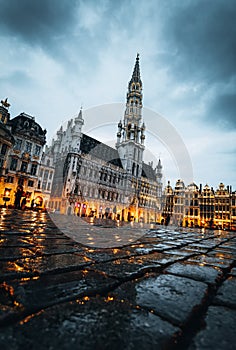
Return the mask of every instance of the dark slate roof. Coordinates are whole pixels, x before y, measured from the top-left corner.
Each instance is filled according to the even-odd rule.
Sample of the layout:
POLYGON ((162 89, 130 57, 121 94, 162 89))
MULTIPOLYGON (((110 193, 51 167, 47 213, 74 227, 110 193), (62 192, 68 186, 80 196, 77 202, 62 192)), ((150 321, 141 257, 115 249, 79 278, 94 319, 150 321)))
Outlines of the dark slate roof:
POLYGON ((94 157, 98 158, 106 162, 122 168, 122 164, 117 150, 93 138, 85 134, 82 134, 82 138, 80 146, 81 153, 90 154, 94 157))
POLYGON ((30 116, 25 113, 21 113, 21 114, 12 119, 8 122, 8 124, 11 128, 12 133, 13 135, 18 134, 22 134, 25 138, 32 139, 33 141, 40 142, 43 146, 46 142, 46 128, 44 131, 42 128, 35 120, 35 118, 30 116))
POLYGON ((156 181, 156 177, 154 169, 149 165, 143 162, 142 167, 142 176, 156 181))

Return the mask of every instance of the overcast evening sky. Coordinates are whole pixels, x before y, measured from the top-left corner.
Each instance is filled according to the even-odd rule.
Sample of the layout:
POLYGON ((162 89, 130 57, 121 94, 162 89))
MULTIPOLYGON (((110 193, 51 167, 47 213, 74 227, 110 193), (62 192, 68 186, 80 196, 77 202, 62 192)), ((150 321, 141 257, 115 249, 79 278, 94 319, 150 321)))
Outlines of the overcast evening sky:
MULTIPOLYGON (((145 107, 161 116, 170 123, 185 144, 191 159, 193 168, 193 179, 197 184, 201 183, 216 187, 221 181, 236 188, 236 88, 236 2, 229 0, 135 0, 112 0, 83 0, 0 0, 1 16, 0 29, 1 43, 0 72, 0 99, 9 97, 11 118, 22 112, 35 116, 37 122, 48 131, 48 141, 63 122, 77 115, 82 103, 84 112, 85 125, 95 125, 90 130, 90 134, 100 140, 108 141, 115 138, 117 129, 116 125, 123 116, 122 108, 117 116, 118 107, 110 117, 110 126, 94 106, 108 105, 114 103, 125 103, 128 81, 130 80, 137 52, 140 52, 140 65, 143 84, 143 103, 145 107)), ((173 153, 160 142, 162 137, 158 134, 159 126, 154 114, 146 117, 147 135, 146 141, 147 149, 146 156, 149 160, 153 154, 154 162, 161 156, 164 172, 164 181, 170 179, 172 186, 180 175, 174 167, 173 153)))

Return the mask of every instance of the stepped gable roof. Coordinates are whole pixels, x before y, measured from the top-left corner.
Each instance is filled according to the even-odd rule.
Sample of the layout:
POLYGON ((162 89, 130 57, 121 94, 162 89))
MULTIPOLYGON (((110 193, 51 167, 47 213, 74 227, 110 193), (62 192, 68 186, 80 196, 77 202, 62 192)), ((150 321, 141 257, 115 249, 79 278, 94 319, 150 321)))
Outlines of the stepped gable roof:
POLYGON ((98 158, 106 162, 119 167, 123 169, 122 164, 117 150, 93 138, 85 134, 82 134, 82 137, 80 147, 81 152, 87 154, 91 154, 91 156, 98 158))
POLYGON ((142 176, 152 180, 155 180, 156 182, 156 175, 154 170, 151 165, 149 165, 143 162, 142 167, 142 176))

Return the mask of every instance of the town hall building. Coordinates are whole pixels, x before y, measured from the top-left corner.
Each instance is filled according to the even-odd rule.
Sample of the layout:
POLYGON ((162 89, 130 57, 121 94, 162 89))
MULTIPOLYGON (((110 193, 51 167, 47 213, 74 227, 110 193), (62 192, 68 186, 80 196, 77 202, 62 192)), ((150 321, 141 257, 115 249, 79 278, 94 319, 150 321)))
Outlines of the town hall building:
POLYGON ((82 132, 84 121, 81 109, 77 117, 68 121, 66 129, 60 128, 48 151, 54 159, 55 171, 51 194, 50 209, 59 211, 63 214, 73 214, 86 217, 109 218, 125 221, 147 222, 146 223, 160 221, 161 211, 162 181, 162 167, 160 159, 155 169, 152 163, 145 163, 143 157, 145 146, 145 125, 142 119, 143 96, 142 92, 143 88, 140 74, 139 55, 137 55, 132 77, 128 85, 126 107, 123 119, 118 123, 117 140, 115 148, 109 146, 87 135, 82 132))

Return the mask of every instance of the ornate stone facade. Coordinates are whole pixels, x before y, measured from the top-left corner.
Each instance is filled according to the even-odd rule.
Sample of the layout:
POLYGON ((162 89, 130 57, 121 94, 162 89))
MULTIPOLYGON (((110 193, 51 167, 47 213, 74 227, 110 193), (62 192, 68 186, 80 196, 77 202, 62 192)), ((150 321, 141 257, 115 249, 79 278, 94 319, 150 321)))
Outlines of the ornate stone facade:
POLYGON ((4 105, 0 109, 1 119, 5 121, 5 130, 4 142, 1 149, 8 141, 8 151, 2 166, 2 177, 0 191, 0 205, 9 206, 13 206, 19 209, 23 200, 24 207, 35 208, 42 208, 46 207, 50 197, 51 186, 48 181, 44 187, 47 176, 52 184, 54 172, 53 159, 50 160, 43 150, 46 140, 46 132, 35 120, 35 118, 25 113, 23 113, 10 120, 10 115, 4 105))
POLYGON ((236 208, 235 201, 236 193, 232 191, 231 186, 226 187, 221 182, 216 190, 206 184, 203 188, 201 184, 199 188, 194 182, 186 187, 183 181, 178 180, 174 189, 168 184, 164 191, 162 212, 163 222, 166 221, 166 217, 169 216, 169 221, 171 224, 183 226, 225 229, 236 230, 236 208))
POLYGON ((52 143, 50 151, 55 161, 55 174, 51 196, 51 210, 58 210, 62 213, 67 214, 73 213, 81 216, 114 218, 125 221, 132 221, 155 222, 160 220, 162 185, 162 168, 160 160, 155 170, 151 164, 146 164, 143 160, 145 134, 145 126, 142 120, 142 84, 139 65, 139 58, 137 54, 134 70, 128 86, 127 101, 123 121, 119 121, 118 128, 116 148, 111 147, 81 132, 84 122, 81 110, 78 117, 69 121, 65 130, 61 127, 57 133, 57 138, 52 143))

